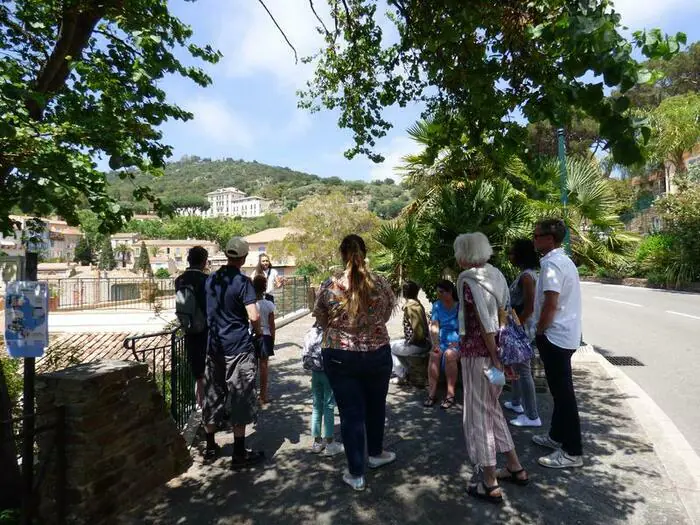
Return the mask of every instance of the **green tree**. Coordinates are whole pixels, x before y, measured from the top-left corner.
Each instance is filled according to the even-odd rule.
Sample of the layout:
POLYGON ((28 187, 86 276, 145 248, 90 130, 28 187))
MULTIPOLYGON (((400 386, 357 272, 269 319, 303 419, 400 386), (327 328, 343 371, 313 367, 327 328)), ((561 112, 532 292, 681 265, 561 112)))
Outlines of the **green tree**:
POLYGON ((122 268, 126 268, 127 263, 127 259, 132 250, 130 246, 124 243, 120 243, 116 248, 115 252, 117 256, 121 259, 122 264, 122 268))
MULTIPOLYGON (((191 42, 192 29, 170 14, 164 0, 118 1, 17 0, 0 5, 0 115, 0 231, 10 230, 9 211, 17 204, 24 212, 44 216, 55 212, 74 224, 78 224, 78 211, 87 205, 99 218, 104 231, 115 230, 128 215, 109 194, 105 178, 94 161, 97 155, 108 158, 111 169, 121 169, 119 176, 128 179, 133 177, 132 167, 149 174, 159 174, 172 149, 162 142, 159 127, 168 119, 189 120, 193 115, 168 101, 160 84, 167 74, 180 75, 203 87, 211 83, 209 76, 198 67, 181 63, 193 59, 214 63, 221 55, 209 46, 201 47, 191 42)), ((154 195, 138 184, 133 190, 135 200, 152 199, 154 195)))
POLYGON ((649 147, 651 154, 651 160, 660 163, 670 162, 674 166, 676 176, 682 179, 688 171, 685 162, 685 155, 700 142, 700 94, 690 93, 669 98, 662 101, 658 107, 651 111, 650 116, 653 131, 649 147))
POLYGON ((663 276, 666 283, 672 286, 678 286, 700 280, 700 187, 692 186, 686 192, 667 196, 658 203, 663 221, 663 231, 669 241, 663 257, 660 257, 658 263, 654 269, 663 276))
MULTIPOLYGON (((355 142, 345 155, 365 154, 375 161, 383 160, 374 150, 376 139, 385 136, 391 125, 383 110, 396 105, 403 106, 418 101, 426 105, 425 115, 441 121, 443 133, 435 144, 452 148, 487 145, 489 150, 522 153, 526 129, 511 115, 520 111, 531 123, 546 120, 565 127, 579 112, 600 123, 600 134, 619 162, 632 163, 642 159, 641 149, 635 138, 644 124, 627 113, 629 99, 623 94, 640 82, 651 80, 653 76, 632 58, 633 47, 621 33, 621 18, 609 0, 580 1, 540 0, 533 2, 496 2, 488 0, 471 1, 466 9, 463 0, 439 0, 428 2, 387 1, 390 13, 383 19, 379 0, 353 0, 338 8, 336 0, 329 0, 334 24, 332 28, 320 27, 326 46, 318 53, 315 76, 301 98, 301 106, 315 110, 323 107, 339 112, 338 126, 352 130, 355 142), (605 97, 604 85, 624 93, 615 100, 605 97), (382 24, 393 24, 392 31, 383 31, 382 24)), ((683 33, 669 38, 654 30, 634 33, 634 43, 650 58, 673 56, 686 41, 683 33)))
POLYGON ((700 93, 700 42, 696 42, 669 60, 649 60, 644 65, 651 71, 660 73, 655 81, 635 86, 628 94, 634 106, 648 109, 652 109, 657 106, 666 98, 689 93, 700 93))
POLYGON ((136 262, 134 266, 134 270, 142 273, 148 275, 152 275, 152 268, 151 264, 148 250, 146 246, 145 242, 142 241, 140 247, 139 254, 136 262))
POLYGON ((113 249, 112 247, 110 238, 106 237, 103 242, 99 257, 98 268, 101 270, 112 270, 116 268, 116 263, 113 249))
POLYGON ((325 275, 335 266, 340 263, 338 249, 343 237, 351 233, 355 233, 365 237, 370 254, 376 245, 372 242, 373 236, 380 222, 376 215, 361 207, 351 204, 343 194, 332 193, 326 196, 309 197, 283 218, 282 225, 296 229, 299 232, 286 237, 283 241, 270 244, 269 250, 271 255, 280 254, 295 256, 298 266, 316 267, 321 275, 325 275))
POLYGON ((76 245, 74 257, 74 262, 79 263, 84 266, 88 265, 92 263, 94 259, 94 252, 90 244, 85 236, 84 236, 79 239, 76 245))
POLYGON ((163 268, 158 268, 160 269, 157 269, 154 275, 155 278, 162 279, 166 279, 170 277, 170 273, 167 269, 163 268))

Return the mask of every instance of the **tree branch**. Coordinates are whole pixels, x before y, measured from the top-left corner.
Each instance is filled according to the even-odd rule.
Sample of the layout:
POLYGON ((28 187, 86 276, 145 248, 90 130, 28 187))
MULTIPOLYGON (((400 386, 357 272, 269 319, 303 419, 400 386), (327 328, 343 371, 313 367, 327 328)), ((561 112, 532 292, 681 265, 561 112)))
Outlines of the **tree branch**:
POLYGON ((312 11, 316 18, 319 22, 323 28, 327 36, 331 34, 329 30, 327 28, 325 24, 315 9, 314 5, 313 0, 309 0, 309 4, 312 11))
POLYGON ((133 54, 144 58, 144 54, 124 40, 113 34, 106 31, 101 30, 97 29, 93 33, 102 35, 114 42, 122 44, 126 48, 133 54))
POLYGON ((263 7, 281 34, 288 45, 292 50, 294 54, 295 60, 295 64, 298 63, 298 55, 296 50, 270 11, 266 5, 263 0, 257 0, 263 7))

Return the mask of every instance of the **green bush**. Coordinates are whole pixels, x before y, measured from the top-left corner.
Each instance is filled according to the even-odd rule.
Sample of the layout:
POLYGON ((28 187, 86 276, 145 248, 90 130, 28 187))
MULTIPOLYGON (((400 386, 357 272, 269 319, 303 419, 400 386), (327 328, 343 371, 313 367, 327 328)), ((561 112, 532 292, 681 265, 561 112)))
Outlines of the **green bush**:
POLYGON ((163 268, 159 268, 154 274, 155 278, 162 279, 166 279, 170 277, 170 273, 167 269, 163 268))
POLYGON ((593 275, 593 273, 589 267, 585 265, 582 265, 578 267, 578 272, 580 277, 589 277, 593 275))

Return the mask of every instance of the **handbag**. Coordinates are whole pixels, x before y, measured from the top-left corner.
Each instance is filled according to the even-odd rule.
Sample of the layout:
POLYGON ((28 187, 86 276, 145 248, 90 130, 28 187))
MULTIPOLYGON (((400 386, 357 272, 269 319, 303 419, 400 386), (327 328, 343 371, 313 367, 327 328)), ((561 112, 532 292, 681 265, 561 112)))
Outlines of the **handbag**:
POLYGON ((498 336, 499 354, 500 359, 504 365, 511 365, 525 362, 533 358, 535 354, 530 342, 530 340, 516 313, 509 307, 506 313, 506 317, 504 325, 500 328, 498 336))

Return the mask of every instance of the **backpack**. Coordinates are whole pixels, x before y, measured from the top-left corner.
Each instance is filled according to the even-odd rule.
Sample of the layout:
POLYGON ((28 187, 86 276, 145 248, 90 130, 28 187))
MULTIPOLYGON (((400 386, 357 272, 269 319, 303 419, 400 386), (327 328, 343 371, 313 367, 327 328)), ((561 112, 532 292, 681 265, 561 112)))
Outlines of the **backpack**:
POLYGON ((175 309, 177 317, 183 330, 187 334, 198 334, 203 332, 206 328, 206 318, 204 313, 197 303, 195 291, 192 285, 186 285, 176 291, 175 309))
POLYGON ((323 332, 323 329, 317 326, 314 326, 305 334, 302 352, 302 365, 305 370, 310 371, 324 371, 321 348, 323 332))

